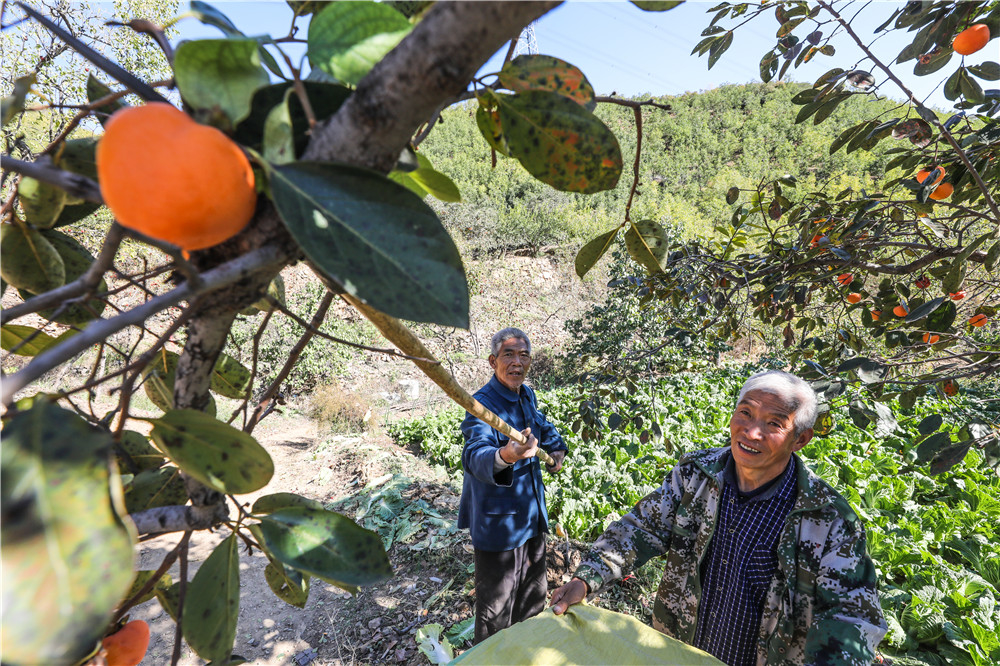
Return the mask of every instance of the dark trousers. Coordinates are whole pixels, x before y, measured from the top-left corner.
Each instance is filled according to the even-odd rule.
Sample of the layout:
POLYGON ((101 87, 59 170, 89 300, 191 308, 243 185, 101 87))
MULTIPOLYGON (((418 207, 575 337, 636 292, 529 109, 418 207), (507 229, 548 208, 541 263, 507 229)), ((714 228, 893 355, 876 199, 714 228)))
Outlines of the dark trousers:
POLYGON ((541 533, 513 551, 489 552, 476 549, 474 553, 475 571, 476 611, 474 643, 477 644, 499 631, 539 613, 544 609, 547 592, 545 534, 541 533))

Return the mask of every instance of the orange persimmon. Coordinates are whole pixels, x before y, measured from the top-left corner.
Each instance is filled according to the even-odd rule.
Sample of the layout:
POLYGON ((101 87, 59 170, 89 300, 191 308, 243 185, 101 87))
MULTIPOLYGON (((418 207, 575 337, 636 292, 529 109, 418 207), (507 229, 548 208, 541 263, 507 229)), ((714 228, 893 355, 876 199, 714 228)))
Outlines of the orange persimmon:
POLYGON ((187 251, 207 248, 229 239, 243 229, 253 216, 257 199, 253 172, 248 160, 240 148, 218 129, 200 124, 175 107, 164 103, 150 103, 117 111, 110 117, 96 151, 96 163, 102 196, 120 224, 153 238, 171 243, 187 251))

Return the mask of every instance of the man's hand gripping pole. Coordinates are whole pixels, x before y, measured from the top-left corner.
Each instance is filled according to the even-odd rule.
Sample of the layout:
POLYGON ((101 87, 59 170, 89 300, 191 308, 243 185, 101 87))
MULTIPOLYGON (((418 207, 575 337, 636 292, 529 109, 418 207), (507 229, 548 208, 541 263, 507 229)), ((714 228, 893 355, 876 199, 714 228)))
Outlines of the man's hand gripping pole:
MULTIPOLYGON (((434 358, 418 338, 399 320, 383 313, 347 294, 342 292, 342 297, 366 317, 391 342, 402 352, 415 358, 414 363, 457 404, 473 415, 521 445, 528 443, 524 436, 483 405, 460 386, 453 376, 434 358)), ((549 454, 539 447, 536 456, 547 465, 552 466, 556 463, 549 454)))

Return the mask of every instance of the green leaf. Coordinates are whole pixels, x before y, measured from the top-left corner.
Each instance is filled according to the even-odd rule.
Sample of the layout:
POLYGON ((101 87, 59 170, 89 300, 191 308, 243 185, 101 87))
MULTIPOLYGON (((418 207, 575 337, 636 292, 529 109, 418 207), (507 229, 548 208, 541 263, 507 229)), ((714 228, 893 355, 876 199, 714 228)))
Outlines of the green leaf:
POLYGON ((551 56, 534 54, 523 54, 504 65, 498 77, 499 83, 508 89, 516 93, 538 90, 553 92, 568 98, 592 112, 595 108, 594 89, 581 70, 567 62, 551 56))
POLYGON ((161 606, 168 615, 176 622, 178 617, 178 610, 180 606, 180 583, 178 582, 165 589, 155 589, 155 595, 161 606))
POLYGON ((620 227, 616 226, 611 230, 589 241, 578 253, 575 260, 575 267, 577 275, 581 278, 585 276, 608 250, 619 232, 620 227))
MULTIPOLYGON (((136 431, 126 430, 122 433, 120 445, 140 470, 158 469, 165 461, 165 457, 151 445, 147 437, 136 431)), ((122 470, 128 469, 123 465, 119 465, 122 470)))
POLYGON ((715 41, 712 45, 709 50, 708 69, 711 69, 718 61, 725 52, 729 49, 733 42, 733 31, 729 30, 726 34, 715 41))
POLYGON ((66 191, 54 185, 48 184, 29 177, 23 177, 18 184, 18 199, 24 214, 24 218, 27 222, 40 229, 47 229, 53 227, 63 210, 67 200, 66 191))
POLYGON ((4 618, 0 635, 5 663, 74 663, 84 658, 100 638, 111 614, 131 585, 133 574, 132 538, 123 526, 111 498, 121 493, 118 477, 109 475, 111 439, 107 433, 94 429, 71 412, 38 400, 30 410, 18 414, 5 424, 0 459, 3 520, 0 529, 0 584, 3 590, 4 618))
POLYGON ((426 156, 420 153, 415 153, 417 167, 408 171, 395 170, 388 175, 390 179, 406 187, 422 198, 429 194, 440 200, 450 202, 461 202, 461 196, 457 186, 448 176, 433 169, 431 162, 426 156))
POLYGON ((874 436, 878 438, 884 438, 896 431, 898 425, 895 416, 890 407, 878 402, 873 402, 875 427, 874 436))
POLYGON ((932 414, 922 419, 917 428, 919 433, 923 435, 928 435, 938 430, 941 426, 943 422, 943 417, 939 414, 932 414))
MULTIPOLYGON (((156 572, 152 570, 140 570, 135 572, 135 577, 129 590, 122 599, 129 600, 136 594, 150 581, 156 572)), ((153 587, 136 601, 136 604, 141 604, 153 598, 158 590, 165 590, 169 588, 173 585, 172 577, 167 573, 163 573, 156 581, 153 587)))
POLYGON ((151 437, 158 447, 172 459, 183 471, 209 487, 224 493, 243 494, 265 487, 273 475, 273 463, 267 451, 251 436, 202 412, 189 409, 173 409, 157 419, 149 419, 153 426, 151 437))
POLYGON ((917 321, 926 317, 946 302, 950 302, 947 297, 938 297, 910 311, 904 319, 904 323, 911 323, 917 321))
POLYGON ((295 607, 304 608, 308 599, 309 589, 309 578, 300 572, 286 567, 281 563, 269 562, 264 571, 265 579, 271 589, 278 598, 295 607))
POLYGON ((264 127, 263 144, 263 157, 274 164, 285 164, 295 160, 293 125, 288 103, 289 98, 295 91, 290 86, 286 91, 282 102, 275 106, 267 116, 264 127))
POLYGON ((183 635, 190 647, 202 658, 208 661, 226 661, 230 656, 235 639, 239 610, 240 592, 239 559, 237 549, 237 534, 233 533, 218 545, 201 565, 187 588, 184 603, 183 635))
MULTIPOLYGON (((251 533, 270 563, 265 569, 265 578, 269 586, 278 598, 296 607, 303 608, 308 598, 310 586, 310 576, 297 570, 287 567, 270 553, 259 524, 247 525, 247 530, 251 533)), ((352 594, 356 594, 358 590, 353 586, 342 586, 352 594)), ((290 493, 281 493, 286 496, 290 493)))
POLYGON ((2 118, 2 125, 5 126, 19 114, 24 110, 25 102, 27 96, 31 88, 36 82, 36 73, 28 75, 22 76, 14 80, 11 95, 3 97, 0 103, 0 118, 2 118))
POLYGON ((984 91, 980 85, 975 79, 968 75, 968 73, 964 68, 960 68, 961 76, 959 83, 962 95, 967 101, 978 104, 983 103, 985 99, 984 91))
POLYGON ((274 202, 285 224, 302 249, 316 267, 344 287, 346 291, 388 314, 399 318, 465 328, 468 324, 468 288, 460 255, 451 238, 433 211, 412 192, 377 173, 351 166, 328 163, 300 162, 272 169, 270 181, 274 202))
POLYGON ((200 0, 191 0, 190 7, 191 14, 201 22, 219 29, 225 34, 229 36, 245 36, 226 15, 211 5, 200 0))
POLYGON ((632 258, 651 274, 662 271, 662 263, 666 255, 668 244, 666 233, 662 226, 651 220, 642 220, 638 222, 633 222, 626 231, 625 240, 626 248, 632 258))
POLYGON ((375 2, 360 1, 330 3, 327 7, 313 17, 309 25, 307 55, 312 66, 320 69, 341 82, 356 86, 370 69, 400 42, 411 31, 411 25, 403 15, 391 7, 375 2))
POLYGON ((212 373, 211 379, 210 390, 228 398, 237 399, 244 398, 251 384, 252 378, 251 372, 235 359, 226 354, 220 354, 212 373))
POLYGON ((942 49, 934 53, 921 56, 918 58, 913 70, 913 73, 918 76, 925 76, 940 70, 948 64, 953 54, 952 49, 942 49))
MULTIPOLYGON (((40 233, 56 250, 63 262, 66 281, 71 282, 80 278, 88 271, 95 260, 94 256, 76 239, 60 231, 49 229, 40 233)), ((102 298, 96 297, 90 299, 85 303, 73 303, 61 311, 59 307, 41 310, 38 314, 47 319, 69 326, 82 326, 103 315, 108 304, 102 298)), ((107 292, 107 284, 102 276, 95 290, 99 293, 107 292)))
POLYGON ((935 475, 943 473, 949 470, 963 460, 973 444, 973 440, 969 440, 948 446, 939 450, 931 461, 929 471, 931 475, 935 475))
POLYGON ((143 370, 143 387, 147 396, 154 405, 165 412, 173 408, 173 390, 176 368, 179 358, 177 353, 161 348, 156 354, 155 359, 143 370))
POLYGON ((181 505, 186 503, 188 496, 178 468, 170 465, 155 469, 145 470, 136 475, 126 488, 125 499, 126 508, 129 513, 135 513, 149 509, 164 506, 181 505))
POLYGON ((599 118, 574 102, 558 94, 544 91, 531 91, 513 95, 494 95, 497 102, 502 130, 511 154, 535 177, 558 190, 589 194, 615 188, 622 171, 622 157, 617 138, 599 118))
POLYGON ((252 506, 251 513, 258 514, 267 514, 272 513, 281 509, 295 507, 304 507, 318 510, 322 510, 326 507, 320 502, 293 493, 285 492, 280 492, 263 496, 257 499, 252 506))
MULTIPOLYGON (((282 306, 286 305, 285 287, 283 278, 279 272, 272 280, 269 284, 266 293, 269 296, 273 298, 282 306)), ((251 315, 260 312, 265 312, 270 311, 272 307, 268 299, 265 297, 243 310, 240 314, 251 315)))
POLYGON ((183 42, 177 49, 173 64, 176 83, 184 100, 195 109, 210 112, 221 112, 230 121, 230 127, 234 127, 250 115, 253 92, 269 83, 269 76, 261 65, 257 41, 250 39, 208 39, 183 42))
MULTIPOLYGON (((112 94, 112 89, 91 73, 87 76, 86 90, 88 102, 92 104, 105 97, 112 94)), ((119 110, 127 106, 120 98, 110 103, 102 105, 99 110, 98 118, 102 125, 106 123, 110 115, 119 110)))
POLYGON ((988 61, 977 65, 968 67, 967 71, 978 78, 989 81, 995 81, 1000 79, 1000 65, 996 62, 988 61))
POLYGON ((954 303, 949 300, 929 315, 923 325, 926 330, 934 332, 944 332, 950 330, 957 316, 957 309, 954 303))
POLYGON ((66 271, 62 259, 51 243, 36 230, 17 224, 3 224, 0 228, 0 274, 7 283, 17 288, 40 294, 65 284, 66 271))
POLYGON ((291 567, 336 585, 370 585, 385 580, 393 574, 378 534, 360 527, 346 517, 331 511, 294 507, 280 510, 261 519, 259 526, 269 552, 278 560, 291 567))
POLYGON ((57 337, 53 337, 30 326, 8 324, 0 327, 0 346, 7 351, 17 348, 14 354, 24 356, 35 356, 49 348, 74 335, 77 331, 67 331, 57 337))
MULTIPOLYGON (((98 137, 87 137, 85 138, 67 140, 60 145, 57 151, 57 164, 62 169, 88 178, 94 181, 98 181, 95 153, 98 137)), ((54 227, 60 227, 72 224, 89 216, 101 208, 102 204, 86 201, 75 203, 68 201, 54 227)))
POLYGON ((739 197, 740 189, 736 186, 728 188, 725 199, 727 204, 731 205, 735 204, 739 197))
POLYGON ((644 11, 655 12, 660 12, 667 11, 676 7, 683 3, 683 0, 630 0, 633 4, 644 11))

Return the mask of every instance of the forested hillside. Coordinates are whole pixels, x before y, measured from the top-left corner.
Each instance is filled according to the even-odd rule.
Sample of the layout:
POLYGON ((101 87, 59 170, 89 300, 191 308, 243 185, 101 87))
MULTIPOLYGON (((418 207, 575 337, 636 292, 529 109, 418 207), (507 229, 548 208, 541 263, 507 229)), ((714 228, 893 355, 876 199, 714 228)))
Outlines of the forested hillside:
MULTIPOLYGON (((632 217, 656 219, 686 238, 710 233, 714 225, 732 214, 724 196, 729 186, 749 187, 785 174, 795 175, 809 190, 826 186, 835 192, 848 187, 871 189, 877 187, 887 159, 883 155, 894 143, 884 141, 871 152, 841 150, 829 156, 829 144, 845 129, 872 115, 872 100, 848 100, 825 122, 816 126, 812 119, 796 125, 799 107, 790 100, 807 86, 795 83, 729 85, 707 91, 651 100, 668 108, 644 107, 640 186, 632 217)), ((474 102, 446 109, 437 128, 419 148, 437 168, 455 181, 462 195, 462 203, 438 205, 438 212, 455 237, 467 239, 475 251, 527 248, 535 251, 551 244, 575 252, 584 241, 620 222, 632 180, 623 176, 616 189, 590 195, 559 192, 531 177, 515 160, 499 155, 493 168, 489 149, 476 126, 474 102)), ((608 103, 598 105, 597 113, 619 137, 626 164, 633 163, 636 142, 632 109, 608 103)), ((898 105, 890 100, 881 100, 879 111, 884 115, 898 105)))

